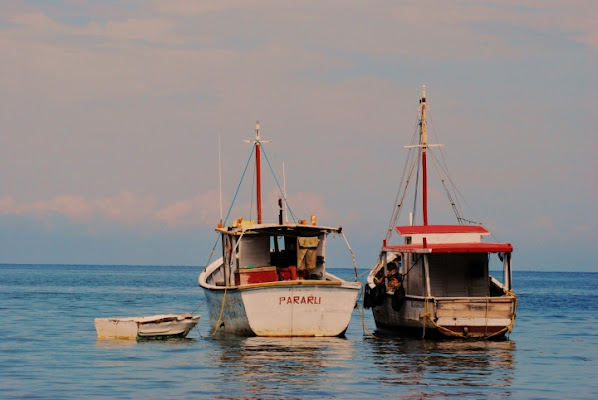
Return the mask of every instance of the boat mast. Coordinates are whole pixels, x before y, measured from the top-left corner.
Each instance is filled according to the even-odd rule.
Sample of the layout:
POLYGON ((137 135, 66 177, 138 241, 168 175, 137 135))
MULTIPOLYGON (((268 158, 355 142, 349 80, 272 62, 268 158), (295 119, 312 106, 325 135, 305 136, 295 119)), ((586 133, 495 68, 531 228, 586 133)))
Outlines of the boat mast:
POLYGON ((256 134, 255 148, 256 152, 256 192, 257 214, 257 223, 260 224, 262 223, 261 196, 261 175, 260 144, 259 139, 260 141, 260 130, 259 121, 257 121, 255 130, 256 134))
POLYGON ((421 141, 422 163, 422 178, 423 204, 422 208, 423 214, 423 225, 428 226, 427 204, 427 167, 426 152, 428 144, 427 143, 426 120, 426 87, 427 86, 423 85, 422 90, 422 96, 420 102, 420 123, 421 141))
POLYGON ((256 192, 257 214, 257 223, 260 224, 262 223, 261 194, 261 170, 260 149, 261 143, 264 142, 265 143, 271 141, 262 141, 260 138, 260 126, 259 121, 257 121, 255 131, 255 140, 246 140, 243 142, 250 143, 254 143, 255 147, 256 155, 256 192))

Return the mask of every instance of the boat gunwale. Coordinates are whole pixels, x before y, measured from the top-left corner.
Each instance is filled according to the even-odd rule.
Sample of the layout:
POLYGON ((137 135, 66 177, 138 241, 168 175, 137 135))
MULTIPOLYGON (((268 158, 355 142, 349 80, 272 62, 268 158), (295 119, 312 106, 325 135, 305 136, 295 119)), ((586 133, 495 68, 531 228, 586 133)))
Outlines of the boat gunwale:
POLYGON ((251 234, 263 234, 292 237, 305 236, 298 233, 308 234, 307 236, 315 236, 322 234, 338 233, 342 232, 342 227, 336 227, 295 223, 277 224, 279 223, 263 223, 261 224, 251 224, 241 225, 237 227, 220 227, 214 230, 220 233, 227 235, 235 236, 251 234))
MULTIPOLYGON (((406 300, 423 301, 442 302, 444 301, 451 302, 459 302, 463 303, 468 302, 508 302, 504 300, 512 301, 516 299, 517 295, 505 294, 500 296, 478 296, 466 297, 462 296, 450 297, 426 296, 408 295, 404 296, 406 300)), ((386 295, 391 295, 388 291, 386 295)))
POLYGON ((211 290, 239 290, 237 291, 260 289, 260 288, 291 287, 295 287, 299 286, 306 287, 340 287, 352 290, 361 288, 361 284, 358 282, 344 281, 329 281, 307 280, 298 280, 294 281, 279 281, 265 282, 241 285, 229 286, 206 285, 205 288, 211 290))
POLYGON ((425 245, 422 243, 395 245, 387 245, 383 247, 383 251, 398 253, 441 254, 462 253, 512 253, 514 249, 511 243, 483 242, 471 242, 467 243, 453 242, 446 242, 442 243, 428 243, 425 245))

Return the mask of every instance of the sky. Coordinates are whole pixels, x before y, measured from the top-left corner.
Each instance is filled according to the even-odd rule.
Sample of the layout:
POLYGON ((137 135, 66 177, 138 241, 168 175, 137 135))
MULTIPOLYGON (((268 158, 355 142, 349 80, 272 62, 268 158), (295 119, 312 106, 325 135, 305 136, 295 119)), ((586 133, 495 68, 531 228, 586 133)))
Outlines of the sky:
MULTIPOLYGON (((278 184, 285 187, 292 212, 302 220, 315 213, 319 225, 342 226, 360 268, 368 268, 375 262, 390 218, 408 144, 414 131, 422 85, 426 85, 429 108, 428 131, 440 142, 450 174, 476 218, 500 241, 512 243, 514 270, 598 272, 598 140, 598 3, 592 0, 466 1, 339 1, 53 0, 2 0, 0 7, 0 263, 179 265, 204 266, 210 259, 217 237, 214 229, 239 188, 229 219, 251 218, 253 167, 247 168, 245 184, 238 186, 250 153, 256 120, 260 122, 265 154, 264 177, 273 170, 278 179, 264 178, 264 221, 277 218, 278 184)), ((330 267, 351 267, 351 259, 339 238, 330 240, 330 267)), ((430 209, 442 203, 442 189, 430 188, 430 209)), ((431 223, 453 223, 439 214, 431 223)))

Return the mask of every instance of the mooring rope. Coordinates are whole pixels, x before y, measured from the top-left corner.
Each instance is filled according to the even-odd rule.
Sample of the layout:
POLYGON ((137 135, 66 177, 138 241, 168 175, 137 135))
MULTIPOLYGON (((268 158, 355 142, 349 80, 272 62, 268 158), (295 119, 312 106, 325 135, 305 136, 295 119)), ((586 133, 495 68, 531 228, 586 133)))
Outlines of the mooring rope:
POLYGON ((192 311, 191 314, 193 314, 206 302, 205 298, 204 301, 199 304, 199 306, 192 311))
POLYGON ((356 306, 362 323, 364 333, 367 331, 368 334, 375 339, 379 339, 378 337, 374 335, 374 333, 370 331, 365 322, 364 316, 363 313, 363 308, 361 307, 357 304, 356 306))
POLYGON ((211 337, 213 337, 218 331, 222 320, 226 297, 228 287, 225 287, 223 296, 222 301, 219 317, 215 325, 215 326, 214 330, 210 336, 211 337))
POLYGON ((355 277, 355 281, 359 280, 358 279, 358 273, 356 263, 356 258, 354 253, 349 243, 344 234, 345 233, 341 231, 340 233, 342 236, 352 256, 353 265, 354 269, 355 277))

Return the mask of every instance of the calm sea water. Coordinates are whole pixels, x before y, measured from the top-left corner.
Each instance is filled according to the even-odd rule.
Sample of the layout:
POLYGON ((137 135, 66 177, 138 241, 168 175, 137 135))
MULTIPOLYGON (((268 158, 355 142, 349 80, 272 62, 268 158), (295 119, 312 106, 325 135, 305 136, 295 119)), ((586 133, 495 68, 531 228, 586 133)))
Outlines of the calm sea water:
MULTIPOLYGON (((364 310, 363 323, 358 309, 354 314, 345 338, 317 339, 211 338, 203 294, 196 282, 200 267, 132 266, 0 265, 0 398, 59 399, 103 398, 183 399, 202 398, 232 399, 243 398, 269 399, 460 398, 598 399, 598 273, 580 273, 514 272, 515 288, 519 298, 518 318, 508 341, 437 341, 397 338, 373 338, 366 330, 376 331, 370 310, 364 310), (191 312, 203 315, 197 327, 186 339, 163 341, 98 341, 93 324, 93 317, 128 316, 191 312)), ((334 270, 337 275, 350 278, 353 270, 334 270)))

